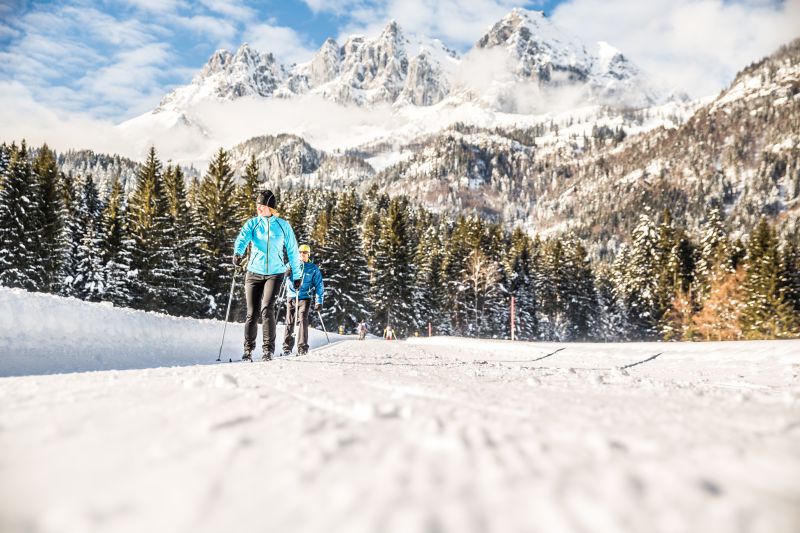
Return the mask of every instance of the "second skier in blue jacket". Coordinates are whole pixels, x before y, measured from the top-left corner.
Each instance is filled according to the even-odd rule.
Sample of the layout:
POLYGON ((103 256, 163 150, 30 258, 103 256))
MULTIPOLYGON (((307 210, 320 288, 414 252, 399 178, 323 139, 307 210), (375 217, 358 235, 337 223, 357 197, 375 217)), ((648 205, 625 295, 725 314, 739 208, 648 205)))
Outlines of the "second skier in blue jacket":
POLYGON ((314 307, 317 312, 321 309, 324 297, 324 286, 322 274, 319 268, 310 261, 310 247, 305 244, 299 247, 300 256, 303 262, 302 267, 302 281, 298 290, 292 285, 287 286, 287 309, 285 335, 283 345, 283 355, 289 355, 294 345, 294 330, 296 315, 299 309, 298 325, 298 355, 305 355, 308 351, 308 331, 309 315, 312 299, 316 300, 314 307), (298 309, 294 309, 296 300, 298 309))

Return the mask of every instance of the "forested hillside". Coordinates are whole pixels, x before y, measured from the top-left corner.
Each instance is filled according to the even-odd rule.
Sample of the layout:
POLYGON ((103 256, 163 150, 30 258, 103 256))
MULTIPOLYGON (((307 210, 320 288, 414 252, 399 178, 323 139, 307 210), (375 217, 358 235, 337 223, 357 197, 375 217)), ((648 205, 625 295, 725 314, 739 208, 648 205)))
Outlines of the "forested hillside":
MULTIPOLYGON (((524 339, 567 340, 776 338, 800 335, 800 229, 795 225, 783 231, 781 239, 765 217, 747 231, 747 239, 730 238, 721 210, 710 207, 698 233, 690 232, 666 211, 643 211, 630 237, 611 264, 589 259, 585 243, 571 232, 543 238, 474 216, 453 217, 429 211, 404 195, 391 197, 374 187, 363 195, 350 188, 339 192, 303 189, 277 190, 281 215, 291 222, 300 241, 308 243, 325 276, 328 295, 323 315, 329 327, 344 326, 348 332, 363 318, 377 328, 390 321, 402 335, 424 334, 429 326, 435 333, 510 338, 509 298, 516 298, 516 337, 524 339)), ((222 317, 232 276, 232 242, 242 223, 254 214, 253 197, 260 186, 258 161, 252 157, 237 185, 227 152, 220 149, 201 179, 186 179, 180 167, 162 164, 154 148, 137 171, 132 192, 126 195, 119 180, 114 180, 108 195, 101 195, 91 175, 69 175, 59 172, 55 154, 46 146, 32 152, 24 143, 0 146, 0 284, 179 315, 222 317)), ((237 291, 236 314, 241 315, 241 291, 237 291)))

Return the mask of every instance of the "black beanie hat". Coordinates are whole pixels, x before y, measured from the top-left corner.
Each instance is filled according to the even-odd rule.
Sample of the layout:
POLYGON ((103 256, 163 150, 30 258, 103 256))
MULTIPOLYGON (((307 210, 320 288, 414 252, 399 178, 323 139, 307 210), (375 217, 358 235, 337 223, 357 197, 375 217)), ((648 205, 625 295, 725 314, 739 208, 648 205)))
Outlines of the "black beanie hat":
POLYGON ((256 203, 259 205, 265 205, 271 208, 276 208, 276 199, 272 191, 268 190, 262 190, 257 193, 256 199, 256 203))

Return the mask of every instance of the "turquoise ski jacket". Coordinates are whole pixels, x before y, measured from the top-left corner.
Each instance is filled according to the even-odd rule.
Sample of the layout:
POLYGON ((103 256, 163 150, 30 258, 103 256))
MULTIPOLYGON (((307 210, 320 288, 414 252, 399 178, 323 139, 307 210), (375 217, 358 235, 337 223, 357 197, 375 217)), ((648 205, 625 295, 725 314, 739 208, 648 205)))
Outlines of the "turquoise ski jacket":
POLYGON ((285 248, 294 275, 292 279, 300 279, 302 268, 302 261, 299 255, 296 237, 290 224, 285 220, 274 215, 267 217, 259 216, 249 219, 243 226, 234 243, 234 254, 244 255, 248 244, 252 244, 247 270, 257 274, 266 275, 285 274, 287 267, 283 260, 285 248))
MULTIPOLYGON (((314 293, 316 296, 316 303, 322 305, 324 296, 324 285, 321 271, 313 262, 305 262, 302 267, 303 279, 299 292, 299 299, 304 300, 311 299, 314 293)), ((287 300, 293 299, 297 296, 293 285, 287 285, 287 300)))

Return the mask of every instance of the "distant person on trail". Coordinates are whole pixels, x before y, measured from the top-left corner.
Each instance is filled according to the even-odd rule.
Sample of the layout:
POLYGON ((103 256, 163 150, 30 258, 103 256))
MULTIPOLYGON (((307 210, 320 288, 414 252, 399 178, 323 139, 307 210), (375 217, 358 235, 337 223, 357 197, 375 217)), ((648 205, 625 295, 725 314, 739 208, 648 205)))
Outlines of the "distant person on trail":
POLYGON ((358 325, 357 330, 359 336, 359 340, 364 340, 368 331, 365 322, 361 321, 358 325))
POLYGON ((298 346, 298 357, 307 354, 309 348, 308 336, 309 313, 311 306, 312 296, 315 296, 314 310, 318 312, 321 310, 324 297, 324 285, 321 271, 310 259, 311 248, 306 244, 299 246, 299 251, 302 262, 301 272, 302 280, 301 285, 287 286, 287 308, 285 334, 283 344, 283 356, 290 355, 295 341, 294 337, 295 321, 299 319, 298 346), (296 297, 298 309, 295 309, 296 297), (299 318, 296 317, 299 309, 299 318))
POLYGON ((396 340, 395 332, 394 331, 391 325, 387 325, 384 331, 384 335, 383 335, 385 340, 396 340))
POLYGON ((245 254, 249 243, 251 248, 246 267, 245 288, 247 311, 244 332, 244 342, 243 361, 252 361, 252 353, 255 347, 258 325, 258 318, 261 317, 263 324, 262 360, 270 361, 275 348, 276 332, 276 322, 274 302, 283 281, 288 266, 283 262, 283 253, 285 248, 294 275, 293 286, 299 288, 301 284, 302 264, 295 235, 291 226, 285 219, 279 218, 276 209, 276 198, 270 190, 262 190, 257 194, 256 201, 257 216, 248 220, 243 226, 234 244, 233 264, 244 268, 246 259, 245 254))

